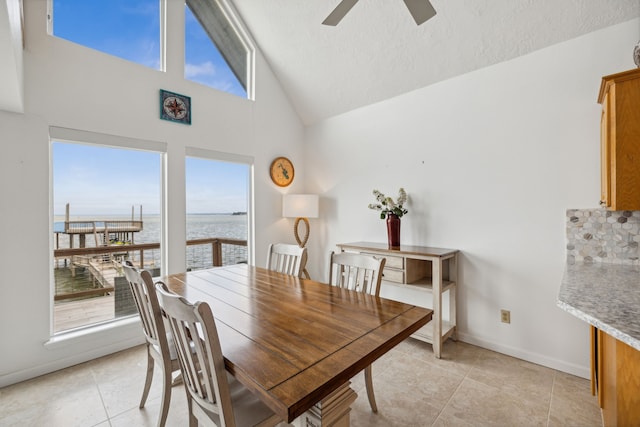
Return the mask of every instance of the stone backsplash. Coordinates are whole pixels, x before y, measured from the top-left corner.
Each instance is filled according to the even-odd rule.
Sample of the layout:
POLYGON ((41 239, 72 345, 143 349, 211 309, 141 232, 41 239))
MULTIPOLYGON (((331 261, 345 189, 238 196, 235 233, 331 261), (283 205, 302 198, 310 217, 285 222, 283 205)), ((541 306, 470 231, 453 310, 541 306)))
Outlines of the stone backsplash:
POLYGON ((578 262, 595 262, 619 264, 640 265, 640 254, 639 250, 640 236, 640 211, 608 211, 604 209, 568 209, 567 214, 566 230, 567 240, 567 262, 571 264, 578 262))

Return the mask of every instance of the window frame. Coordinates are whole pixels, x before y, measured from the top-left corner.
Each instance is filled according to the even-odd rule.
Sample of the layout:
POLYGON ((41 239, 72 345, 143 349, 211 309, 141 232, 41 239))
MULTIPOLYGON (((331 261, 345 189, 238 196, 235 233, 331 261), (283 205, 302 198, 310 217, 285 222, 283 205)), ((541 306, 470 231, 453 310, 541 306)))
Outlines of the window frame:
MULTIPOLYGON (((241 20, 237 11, 227 0, 212 0, 216 5, 228 23, 231 29, 235 31, 239 41, 245 49, 246 63, 246 99, 255 101, 255 45, 246 28, 241 20)), ((208 35, 208 33, 205 26, 198 15, 189 4, 191 2, 200 2, 207 3, 203 0, 185 0, 185 7, 189 7, 193 14, 208 35)), ((236 71, 227 60, 225 54, 218 46, 212 38, 211 40, 214 44, 227 63, 230 70, 235 74, 236 71)), ((186 66, 186 59, 183 65, 183 73, 186 66)), ((241 83, 243 81, 236 76, 241 83)), ((192 81, 187 79, 184 80, 192 81)))
MULTIPOLYGON (((53 269, 54 261, 54 240, 53 225, 55 218, 53 199, 54 187, 53 142, 59 142, 131 150, 145 151, 160 154, 160 211, 160 267, 161 275, 166 275, 168 270, 168 249, 166 204, 167 194, 167 143, 120 136, 53 126, 49 126, 49 135, 49 253, 49 302, 50 306, 49 321, 49 330, 50 342, 64 341, 68 338, 98 332, 132 322, 131 316, 115 318, 111 320, 91 324, 68 330, 56 332, 54 314, 55 281, 53 269)), ((135 320, 138 316, 132 316, 135 320)))
MULTIPOLYGON (((223 14, 232 29, 236 32, 238 39, 244 47, 246 51, 246 99, 255 101, 256 59, 256 44, 246 27, 240 18, 239 14, 233 5, 227 0, 213 0, 223 14)), ((159 46, 160 50, 159 65, 159 69, 149 68, 156 71, 167 72, 167 36, 168 30, 167 26, 169 21, 167 18, 167 0, 157 0, 159 3, 159 16, 160 20, 159 27, 159 46)), ((78 42, 71 41, 54 35, 54 29, 53 0, 47 0, 47 34, 52 37, 90 49, 95 50, 106 55, 112 56, 135 64, 142 65, 142 64, 108 53, 101 51, 78 42)), ((185 46, 183 46, 183 61, 182 65, 183 73, 183 80, 198 84, 200 83, 185 78, 184 75, 186 64, 184 53, 185 46)), ((186 0, 185 1, 185 7, 189 7, 186 0)), ((229 64, 229 68, 234 72, 233 68, 229 64)), ((184 25, 185 18, 184 15, 182 20, 184 25)), ((220 50, 216 45, 216 49, 220 50)))
MULTIPOLYGON (((167 57, 166 53, 167 15, 167 9, 166 0, 156 0, 159 4, 159 41, 158 39, 159 49, 158 68, 145 67, 155 71, 166 72, 166 65, 167 57)), ((85 48, 89 49, 130 62, 134 64, 145 66, 144 64, 106 52, 102 51, 79 42, 59 37, 54 34, 54 23, 53 2, 56 0, 47 0, 46 8, 47 12, 46 20, 47 24, 46 30, 48 35, 57 39, 76 44, 85 48)))
MULTIPOLYGON (((188 146, 185 149, 185 177, 186 175, 186 159, 189 157, 214 161, 236 163, 248 165, 247 208, 247 262, 251 265, 255 265, 255 226, 254 203, 254 176, 255 160, 253 156, 242 155, 211 150, 188 146)), ((185 181, 185 197, 186 195, 186 179, 185 181)))

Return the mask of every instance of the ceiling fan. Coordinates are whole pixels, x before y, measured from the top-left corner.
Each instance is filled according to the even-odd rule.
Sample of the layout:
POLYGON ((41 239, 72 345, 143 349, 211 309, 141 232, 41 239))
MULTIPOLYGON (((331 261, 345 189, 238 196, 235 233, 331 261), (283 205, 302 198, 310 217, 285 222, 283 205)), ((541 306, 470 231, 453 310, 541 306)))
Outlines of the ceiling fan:
MULTIPOLYGON (((436 11, 428 0, 403 0, 409 10, 417 25, 420 25, 436 15, 436 11)), ((336 26, 356 3, 359 1, 357 0, 342 0, 338 5, 321 24, 325 25, 336 26)))

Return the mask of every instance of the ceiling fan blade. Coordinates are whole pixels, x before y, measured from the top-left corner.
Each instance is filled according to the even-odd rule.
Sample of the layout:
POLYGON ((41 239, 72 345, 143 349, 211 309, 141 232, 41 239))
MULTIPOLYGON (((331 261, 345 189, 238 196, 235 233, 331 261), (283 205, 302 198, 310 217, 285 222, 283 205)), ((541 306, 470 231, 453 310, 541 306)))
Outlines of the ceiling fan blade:
POLYGON ((338 5, 329 15, 329 16, 321 23, 325 25, 336 26, 343 18, 349 11, 359 0, 342 0, 338 5))
POLYGON ((415 21, 418 26, 431 18, 436 15, 436 11, 428 0, 404 0, 405 3, 415 21))

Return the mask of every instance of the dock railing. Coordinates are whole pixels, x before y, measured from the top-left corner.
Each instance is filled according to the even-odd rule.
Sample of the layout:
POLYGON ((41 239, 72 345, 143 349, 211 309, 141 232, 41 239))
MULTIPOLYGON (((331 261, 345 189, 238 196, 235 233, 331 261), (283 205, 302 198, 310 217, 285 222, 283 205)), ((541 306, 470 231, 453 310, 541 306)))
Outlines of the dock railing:
POLYGON ((133 220, 107 220, 103 221, 64 221, 64 232, 68 234, 87 234, 93 232, 140 232, 143 228, 143 221, 133 220))
MULTIPOLYGON (((142 268, 154 270, 159 268, 160 257, 159 255, 160 243, 140 243, 78 248, 54 249, 55 268, 65 267, 70 269, 73 277, 79 268, 88 269, 91 276, 92 286, 85 286, 81 289, 66 289, 60 292, 56 285, 55 301, 81 297, 104 295, 114 291, 115 278, 122 275, 119 265, 125 259, 130 260, 136 265, 142 268)), ((217 238, 187 240, 187 271, 211 267, 247 262, 247 241, 239 239, 217 238)))

